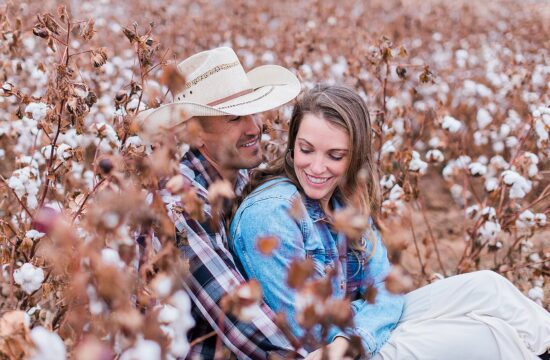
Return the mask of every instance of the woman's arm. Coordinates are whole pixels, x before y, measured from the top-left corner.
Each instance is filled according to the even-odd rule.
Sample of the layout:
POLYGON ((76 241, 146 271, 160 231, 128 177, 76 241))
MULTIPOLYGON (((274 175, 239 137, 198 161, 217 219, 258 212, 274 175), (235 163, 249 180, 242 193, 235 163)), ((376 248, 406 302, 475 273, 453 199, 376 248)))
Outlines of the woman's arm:
MULTIPOLYGON (((365 350, 372 355, 376 354, 384 344, 397 324, 402 314, 404 302, 403 296, 392 294, 386 290, 384 280, 391 268, 390 264, 387 257, 387 251, 382 241, 378 232, 374 229, 376 245, 375 252, 367 264, 366 270, 366 277, 377 290, 375 301, 372 305, 363 299, 352 302, 352 306, 354 311, 354 332, 361 337, 363 346, 365 350)), ((334 337, 344 335, 342 334, 335 334, 334 337)))
POLYGON ((237 212, 236 216, 231 225, 232 245, 232 250, 234 254, 240 261, 248 277, 257 279, 263 288, 265 301, 274 311, 279 312, 283 311, 287 313, 290 327, 295 336, 303 336, 303 331, 299 326, 296 320, 295 300, 296 292, 287 285, 287 274, 291 263, 294 259, 303 260, 306 256, 306 249, 304 243, 303 225, 288 214, 293 204, 288 199, 282 198, 269 197, 255 202, 246 206, 242 211, 237 212), (270 255, 264 255, 257 249, 257 239, 264 236, 276 236, 279 240, 279 244, 270 255))

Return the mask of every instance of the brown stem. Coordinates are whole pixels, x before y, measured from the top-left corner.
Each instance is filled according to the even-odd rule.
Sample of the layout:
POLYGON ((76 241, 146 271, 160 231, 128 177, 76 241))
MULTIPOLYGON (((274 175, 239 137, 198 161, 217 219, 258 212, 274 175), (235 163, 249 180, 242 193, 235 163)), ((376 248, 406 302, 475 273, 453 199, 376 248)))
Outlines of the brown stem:
POLYGON ((74 223, 76 219, 81 213, 83 210, 84 206, 89 198, 98 188, 106 179, 104 178, 102 178, 86 196, 83 201, 79 208, 75 214, 72 220, 72 223, 74 223))
POLYGON ((526 263, 520 264, 509 269, 500 271, 502 273, 504 273, 517 270, 522 268, 534 266, 541 264, 543 264, 550 261, 550 259, 547 259, 543 260, 531 263, 526 263))
POLYGON ((384 141, 384 135, 383 126, 385 122, 387 113, 387 81, 389 76, 390 68, 389 64, 387 59, 385 60, 386 70, 385 75, 383 81, 383 88, 382 109, 382 113, 381 120, 378 125, 380 133, 380 151, 378 152, 377 161, 378 166, 380 165, 381 157, 381 151, 384 141))
POLYGON ((443 264, 441 256, 437 242, 433 233, 432 228, 429 221, 428 220, 425 208, 423 204, 423 201, 419 201, 417 198, 416 202, 419 207, 420 207, 423 218, 428 230, 428 233, 435 250, 437 259, 444 276, 447 277, 447 272, 443 264))
POLYGON ((84 51, 83 51, 75 53, 68 55, 71 57, 79 55, 86 53, 92 52, 94 50, 86 50, 84 51))
POLYGON ((144 76, 146 76, 150 74, 153 70, 159 66, 163 65, 165 62, 166 57, 169 51, 168 48, 163 55, 162 55, 160 60, 159 63, 156 64, 149 68, 144 74, 144 76))
POLYGON ((39 203, 41 205, 38 207, 42 207, 48 193, 50 180, 49 175, 52 169, 53 163, 53 159, 55 147, 60 133, 61 125, 61 118, 65 103, 64 99, 61 103, 60 115, 59 113, 58 117, 57 128, 55 136, 51 144, 51 148, 46 177, 44 189, 39 203))
POLYGON ((29 217, 32 218, 32 215, 29 210, 23 202, 18 196, 13 189, 9 187, 7 182, 5 178, 1 175, 0 174, 0 179, 5 185, 12 193, 15 197, 18 202, 22 207, 29 217))
POLYGON ((213 331, 209 333, 195 339, 191 342, 190 343, 190 347, 192 347, 216 335, 216 331, 213 331))
POLYGON ((412 218, 410 217, 409 221, 410 221, 411 232, 413 237, 413 240, 415 247, 417 255, 417 258, 419 262, 421 269, 422 276, 427 279, 427 275, 426 273, 424 264, 422 260, 422 258, 418 244, 416 236, 414 229, 414 222, 412 218))
MULTIPOLYGON (((214 359, 217 360, 222 360, 223 353, 222 352, 222 343, 221 336, 218 336, 216 340, 215 351, 214 359)), ((221 333, 225 332, 224 331, 225 315, 226 314, 222 312, 222 313, 219 320, 218 321, 218 328, 221 333)))

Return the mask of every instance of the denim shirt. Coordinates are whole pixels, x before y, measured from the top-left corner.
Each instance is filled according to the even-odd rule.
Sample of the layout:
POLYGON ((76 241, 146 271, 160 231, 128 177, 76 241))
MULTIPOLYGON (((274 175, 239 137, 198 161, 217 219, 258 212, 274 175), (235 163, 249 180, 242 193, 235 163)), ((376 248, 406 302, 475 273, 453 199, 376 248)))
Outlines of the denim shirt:
POLYGON ((374 231, 376 239, 368 239, 365 235, 366 251, 360 252, 347 248, 345 236, 332 230, 318 202, 302 195, 288 179, 281 178, 269 181, 256 189, 244 200, 238 209, 230 225, 230 233, 229 246, 238 264, 249 278, 256 278, 263 287, 265 302, 276 312, 286 311, 292 332, 298 337, 304 334, 296 320, 295 302, 296 292, 287 285, 286 275, 292 260, 309 258, 313 260, 317 276, 324 276, 328 268, 338 267, 332 295, 336 298, 348 297, 351 301, 354 323, 353 328, 343 331, 335 327, 330 329, 327 340, 331 342, 337 336, 349 337, 353 333, 361 338, 364 349, 371 355, 376 354, 384 344, 400 319, 403 309, 404 300, 402 296, 389 293, 384 287, 384 280, 390 269, 387 253, 378 233, 374 231), (280 241, 279 246, 268 256, 261 254, 256 245, 256 239, 263 236, 276 236, 280 241), (370 304, 363 299, 364 291, 372 284, 378 291, 374 304, 370 304), (289 214, 296 198, 304 216, 300 219, 296 219, 289 214), (373 241, 377 242, 372 255, 373 241))

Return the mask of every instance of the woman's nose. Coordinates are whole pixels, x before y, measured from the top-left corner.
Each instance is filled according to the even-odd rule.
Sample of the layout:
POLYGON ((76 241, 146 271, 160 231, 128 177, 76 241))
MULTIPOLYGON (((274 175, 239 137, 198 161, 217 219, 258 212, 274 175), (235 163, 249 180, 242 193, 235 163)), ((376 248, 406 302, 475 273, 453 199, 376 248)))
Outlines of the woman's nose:
POLYGON ((324 171, 326 167, 323 160, 322 156, 315 156, 312 161, 310 165, 310 170, 312 174, 310 175, 321 175, 324 171))

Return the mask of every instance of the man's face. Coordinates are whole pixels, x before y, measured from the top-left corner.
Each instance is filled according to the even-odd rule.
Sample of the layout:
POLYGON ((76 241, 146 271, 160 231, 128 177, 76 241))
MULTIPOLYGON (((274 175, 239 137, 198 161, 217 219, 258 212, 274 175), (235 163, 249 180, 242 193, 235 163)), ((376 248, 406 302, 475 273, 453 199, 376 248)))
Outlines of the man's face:
POLYGON ((222 116, 202 117, 196 119, 197 123, 201 125, 202 131, 200 136, 199 147, 202 152, 213 161, 222 169, 226 170, 249 169, 258 166, 262 160, 262 155, 260 146, 261 126, 259 120, 250 115, 245 116, 222 116))

